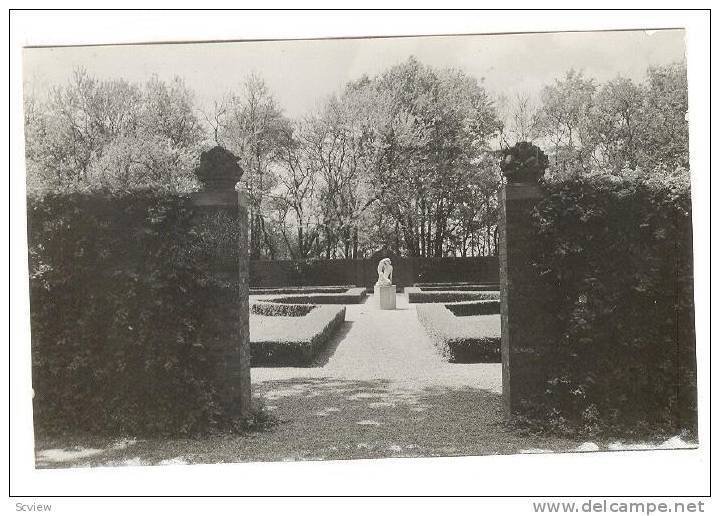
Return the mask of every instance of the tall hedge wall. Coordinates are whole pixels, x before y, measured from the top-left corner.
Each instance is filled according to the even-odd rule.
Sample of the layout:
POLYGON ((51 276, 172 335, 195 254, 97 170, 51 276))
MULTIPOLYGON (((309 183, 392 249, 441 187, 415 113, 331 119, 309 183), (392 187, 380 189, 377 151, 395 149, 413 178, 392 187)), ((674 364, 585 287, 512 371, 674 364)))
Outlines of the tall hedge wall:
POLYGON ((187 198, 137 191, 131 195, 93 193, 50 196, 28 200, 29 250, 34 416, 36 428, 44 432, 89 431, 122 434, 188 433, 233 425, 218 402, 215 370, 222 366, 215 357, 220 340, 236 330, 238 294, 237 278, 212 273, 219 253, 237 253, 237 245, 228 244, 227 232, 233 233, 232 213, 206 215, 191 207, 187 198))
MULTIPOLYGON (((378 258, 366 259, 298 260, 255 260, 250 262, 250 285, 254 288, 262 288, 296 286, 349 285, 372 287, 377 280, 377 272, 378 258)), ((499 264, 497 256, 424 258, 420 257, 401 257, 393 256, 393 282, 400 288, 412 285, 419 282, 433 283, 450 282, 495 283, 499 282, 499 264)))
POLYGON ((686 177, 655 178, 626 174, 622 176, 601 175, 546 182, 542 185, 546 195, 535 210, 533 222, 538 236, 532 263, 552 294, 538 299, 538 303, 553 302, 555 332, 542 358, 547 372, 547 389, 534 404, 544 418, 562 426, 572 426, 592 431, 604 426, 640 431, 654 429, 673 431, 696 428, 696 378, 692 254, 691 205, 689 183, 686 177))

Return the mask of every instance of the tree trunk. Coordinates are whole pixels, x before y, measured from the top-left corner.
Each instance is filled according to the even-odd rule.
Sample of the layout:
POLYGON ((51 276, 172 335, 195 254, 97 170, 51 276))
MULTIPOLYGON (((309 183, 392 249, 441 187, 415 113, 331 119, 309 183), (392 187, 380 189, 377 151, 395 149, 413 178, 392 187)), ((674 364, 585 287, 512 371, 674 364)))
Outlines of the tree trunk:
POLYGON ((330 232, 329 228, 326 228, 326 259, 330 260, 331 256, 331 245, 332 245, 330 232))
POLYGON ((352 243, 352 256, 353 260, 358 258, 358 229, 356 225, 354 228, 353 226, 352 243))
POLYGON ((442 200, 438 205, 436 216, 436 226, 434 242, 434 257, 442 257, 443 253, 443 246, 444 234, 447 222, 446 216, 443 212, 442 200))
POLYGON ((298 253, 297 253, 300 258, 305 258, 304 241, 303 229, 301 224, 298 224, 298 228, 297 232, 298 236, 298 253))
POLYGON ((395 229, 395 251, 399 253, 400 245, 400 227, 398 222, 396 222, 395 229))
POLYGON ((259 225, 259 217, 256 212, 251 215, 250 248, 250 253, 251 259, 256 260, 260 258, 261 252, 261 246, 262 238, 261 229, 259 225))
POLYGON ((426 204, 424 198, 421 202, 421 207, 420 230, 420 256, 426 256, 426 226, 425 228, 426 220, 426 204))
POLYGON ((431 243, 432 241, 432 225, 433 219, 432 214, 429 210, 428 215, 428 225, 427 229, 425 246, 426 252, 426 256, 432 256, 431 248, 432 249, 431 243))

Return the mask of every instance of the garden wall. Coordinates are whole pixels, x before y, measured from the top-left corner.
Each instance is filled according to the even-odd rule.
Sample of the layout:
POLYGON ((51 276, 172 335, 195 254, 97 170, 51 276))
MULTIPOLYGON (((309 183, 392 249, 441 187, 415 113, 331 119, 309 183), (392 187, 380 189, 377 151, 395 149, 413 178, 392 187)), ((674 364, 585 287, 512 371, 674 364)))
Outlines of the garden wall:
POLYGON ((28 200, 31 335, 34 423, 43 434, 86 431, 130 435, 192 433, 220 427, 233 428, 249 409, 249 361, 247 260, 241 259, 240 248, 247 249, 246 209, 234 190, 219 192, 204 192, 184 197, 153 192, 56 194, 28 200))
MULTIPOLYGON (((350 285, 370 287, 377 281, 377 267, 379 259, 314 260, 310 261, 292 260, 266 261, 250 261, 250 284, 252 288, 293 286, 350 285)), ((391 257, 393 264, 393 281, 399 288, 411 286, 415 283, 436 283, 440 282, 453 283, 461 282, 470 283, 497 283, 499 279, 498 259, 495 255, 485 257, 453 257, 433 258, 411 257, 391 257)))

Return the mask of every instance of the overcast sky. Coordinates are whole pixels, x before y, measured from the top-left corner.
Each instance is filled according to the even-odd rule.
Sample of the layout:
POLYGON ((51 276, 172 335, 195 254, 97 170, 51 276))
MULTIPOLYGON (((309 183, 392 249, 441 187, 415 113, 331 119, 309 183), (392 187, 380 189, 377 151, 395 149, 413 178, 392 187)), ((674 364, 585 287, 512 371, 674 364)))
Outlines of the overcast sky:
POLYGON ((23 69, 26 86, 40 93, 51 85, 65 83, 75 67, 84 67, 93 75, 102 78, 120 77, 133 81, 143 81, 155 74, 166 80, 179 74, 196 94, 201 105, 207 105, 241 83, 247 73, 256 72, 262 76, 288 115, 298 116, 312 109, 318 101, 341 89, 346 82, 365 74, 373 75, 414 55, 423 63, 438 67, 457 67, 483 81, 492 95, 523 93, 532 95, 573 67, 602 82, 620 74, 638 80, 642 79, 648 66, 684 60, 684 30, 651 31, 634 31, 471 36, 448 36, 366 39, 140 45, 42 48, 25 49, 23 69))

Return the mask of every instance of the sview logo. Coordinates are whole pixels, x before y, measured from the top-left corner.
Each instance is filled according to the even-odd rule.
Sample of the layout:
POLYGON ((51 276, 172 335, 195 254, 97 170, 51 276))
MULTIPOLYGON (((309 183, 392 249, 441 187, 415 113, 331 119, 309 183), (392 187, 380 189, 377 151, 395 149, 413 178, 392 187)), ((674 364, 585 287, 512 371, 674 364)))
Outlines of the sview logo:
POLYGON ((16 512, 48 512, 52 511, 52 504, 25 504, 18 502, 16 505, 16 512))

